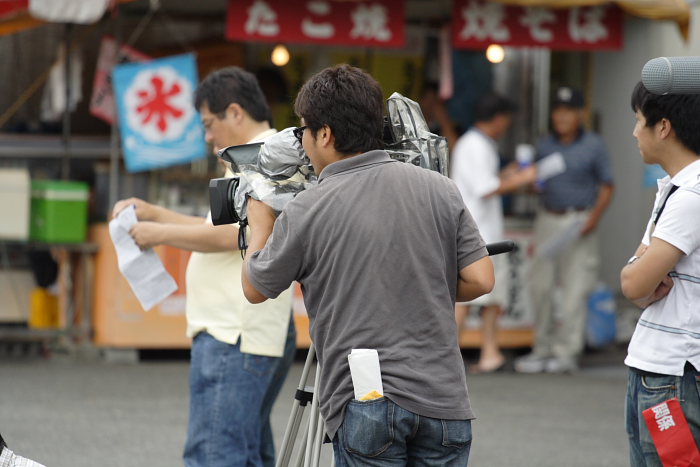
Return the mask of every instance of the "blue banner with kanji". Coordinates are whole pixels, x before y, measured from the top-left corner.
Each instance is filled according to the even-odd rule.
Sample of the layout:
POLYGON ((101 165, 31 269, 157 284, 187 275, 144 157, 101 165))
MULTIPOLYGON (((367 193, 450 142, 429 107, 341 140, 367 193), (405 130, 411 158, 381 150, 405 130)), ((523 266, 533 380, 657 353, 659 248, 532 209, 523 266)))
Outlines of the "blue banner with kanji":
POLYGON ((112 73, 115 92, 122 144, 127 170, 131 172, 160 168, 183 163, 206 156, 206 146, 198 112, 193 106, 193 95, 198 81, 195 57, 192 53, 157 59, 143 63, 132 63, 116 66, 112 73))

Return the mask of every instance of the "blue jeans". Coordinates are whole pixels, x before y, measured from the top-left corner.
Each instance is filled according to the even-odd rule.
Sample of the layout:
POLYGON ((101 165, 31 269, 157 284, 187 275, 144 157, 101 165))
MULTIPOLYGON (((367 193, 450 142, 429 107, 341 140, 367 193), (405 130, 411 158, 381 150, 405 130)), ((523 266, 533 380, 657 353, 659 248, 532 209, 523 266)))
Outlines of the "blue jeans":
POLYGON ((218 341, 204 331, 195 336, 192 346, 190 374, 190 407, 187 439, 183 455, 185 467, 257 467, 262 466, 260 454, 260 408, 271 377, 279 358, 240 353, 240 344, 232 345, 218 341))
POLYGON ((296 334, 293 315, 291 316, 283 356, 279 359, 274 371, 267 391, 262 402, 261 417, 262 428, 261 437, 261 456, 264 467, 275 467, 275 446, 270 421, 270 415, 276 399, 284 383, 295 356, 296 350, 296 334))
POLYGON ((648 429, 642 412, 647 409, 674 397, 678 398, 696 443, 700 442, 700 372, 696 371, 690 364, 686 364, 683 376, 658 375, 649 373, 643 374, 629 369, 625 416, 630 448, 630 467, 663 467, 648 429))
POLYGON ((443 420, 420 416, 402 408, 387 398, 381 398, 371 401, 362 402, 353 400, 346 405, 344 421, 333 440, 336 467, 371 466, 446 466, 463 467, 467 465, 472 441, 471 420, 443 420))

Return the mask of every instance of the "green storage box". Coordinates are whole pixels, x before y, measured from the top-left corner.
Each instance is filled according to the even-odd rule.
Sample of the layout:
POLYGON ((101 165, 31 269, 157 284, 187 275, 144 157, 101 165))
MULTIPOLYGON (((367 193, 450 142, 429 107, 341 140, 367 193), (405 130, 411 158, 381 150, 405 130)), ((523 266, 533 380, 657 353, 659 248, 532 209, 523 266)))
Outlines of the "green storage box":
POLYGON ((43 242, 60 243, 76 243, 85 241, 87 226, 87 203, 89 195, 89 188, 87 183, 71 181, 39 180, 32 180, 30 226, 30 240, 43 242))

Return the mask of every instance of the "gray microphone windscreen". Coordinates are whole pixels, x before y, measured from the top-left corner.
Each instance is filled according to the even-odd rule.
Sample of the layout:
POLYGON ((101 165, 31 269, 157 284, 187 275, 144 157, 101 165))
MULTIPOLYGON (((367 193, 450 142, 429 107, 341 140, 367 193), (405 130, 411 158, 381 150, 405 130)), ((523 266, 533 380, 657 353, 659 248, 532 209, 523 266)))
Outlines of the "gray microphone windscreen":
POLYGON ((700 94, 700 57, 661 57, 650 60, 646 63, 642 70, 642 82, 647 89, 652 93, 661 95, 668 94, 700 94))

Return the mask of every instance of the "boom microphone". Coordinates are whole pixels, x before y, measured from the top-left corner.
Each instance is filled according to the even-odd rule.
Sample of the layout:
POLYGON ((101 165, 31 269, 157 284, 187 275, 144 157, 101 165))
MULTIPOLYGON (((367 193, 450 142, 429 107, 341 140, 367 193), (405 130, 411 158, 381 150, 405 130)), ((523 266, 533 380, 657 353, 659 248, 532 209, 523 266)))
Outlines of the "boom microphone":
POLYGON ((647 89, 652 93, 660 95, 673 94, 700 94, 700 57, 661 57, 650 60, 646 63, 642 70, 642 82, 647 89))

